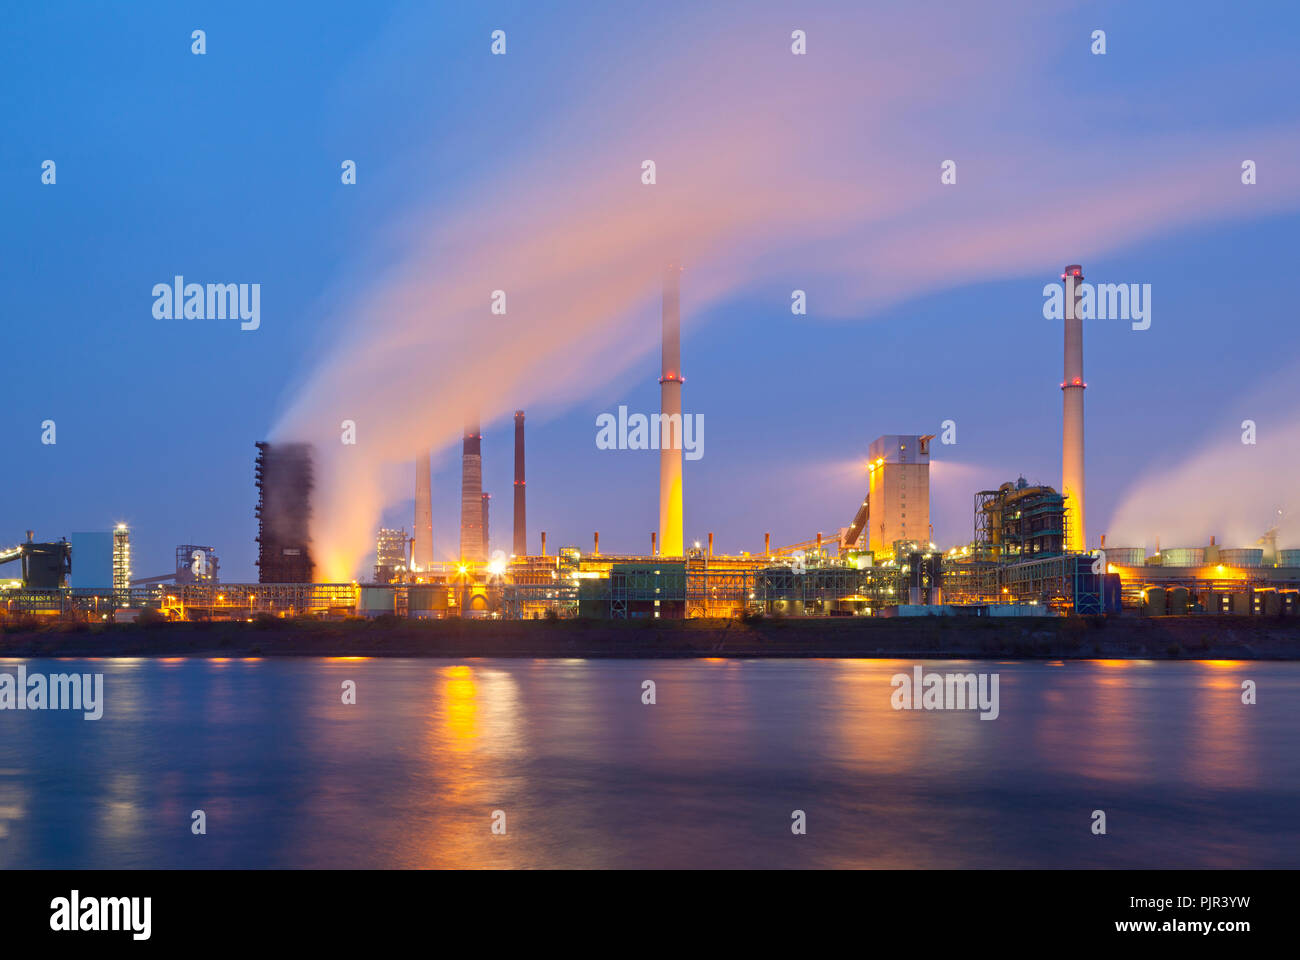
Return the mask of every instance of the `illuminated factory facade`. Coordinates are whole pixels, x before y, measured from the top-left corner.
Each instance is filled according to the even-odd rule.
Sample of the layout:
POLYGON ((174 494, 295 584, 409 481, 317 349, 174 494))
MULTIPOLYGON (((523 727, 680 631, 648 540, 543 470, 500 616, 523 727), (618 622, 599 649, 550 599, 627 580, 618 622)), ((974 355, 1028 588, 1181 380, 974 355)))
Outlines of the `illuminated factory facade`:
POLYGON ((933 435, 881 436, 870 445, 868 453, 868 494, 866 504, 866 549, 875 555, 883 556, 891 552, 895 543, 901 541, 919 541, 928 543, 932 538, 929 505, 929 445, 933 435))
MULTIPOLYGON (((679 446, 661 444, 657 463, 659 528, 650 532, 647 554, 602 553, 599 533, 592 530, 589 550, 570 545, 548 553, 546 532, 539 532, 533 553, 526 514, 524 410, 515 411, 513 510, 509 554, 490 551, 489 495, 482 490, 482 437, 476 415, 467 419, 463 436, 458 559, 439 561, 433 549, 430 452, 416 457, 414 531, 378 530, 373 578, 365 583, 315 583, 310 528, 314 479, 312 448, 300 443, 257 443, 258 584, 220 584, 212 547, 178 546, 177 573, 131 581, 129 539, 124 526, 110 534, 73 534, 73 541, 27 542, 0 551, 0 564, 21 560, 22 580, 0 581, 0 613, 106 617, 153 607, 172 619, 248 619, 265 616, 537 618, 541 617, 666 618, 769 616, 843 616, 1226 615, 1247 616, 1300 615, 1300 549, 1278 549, 1276 530, 1269 530, 1254 547, 1209 545, 1147 550, 1087 541, 1084 459, 1082 322, 1075 303, 1082 267, 1066 266, 1061 487, 1019 478, 973 494, 970 542, 943 549, 933 542, 930 505, 931 433, 882 434, 863 449, 861 502, 843 505, 847 525, 776 548, 764 533, 761 548, 728 555, 715 552, 712 532, 701 543, 685 541, 683 456, 679 446)), ((661 415, 681 419, 680 264, 671 263, 662 276, 661 415)))

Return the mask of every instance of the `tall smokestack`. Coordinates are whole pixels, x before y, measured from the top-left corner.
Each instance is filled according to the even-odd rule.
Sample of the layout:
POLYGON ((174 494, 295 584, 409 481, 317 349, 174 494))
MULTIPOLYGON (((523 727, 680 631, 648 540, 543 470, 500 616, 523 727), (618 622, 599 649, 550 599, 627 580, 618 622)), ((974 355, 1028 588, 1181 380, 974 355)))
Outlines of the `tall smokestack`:
POLYGON ((597 530, 594 534, 593 555, 599 556, 600 552, 599 543, 599 533, 597 530))
POLYGON ((482 523, 483 508, 482 503, 481 438, 476 417, 465 429, 463 444, 462 490, 462 508, 460 538, 460 556, 462 560, 479 561, 485 560, 482 523))
POLYGON ((488 493, 481 493, 482 539, 482 547, 483 559, 487 558, 488 551, 490 550, 489 525, 490 501, 491 495, 488 493))
POLYGON ((527 555, 526 534, 525 453, 524 428, 525 415, 523 410, 517 410, 515 414, 513 510, 513 554, 522 557, 527 555))
POLYGON ((661 538, 659 555, 673 557, 683 556, 682 448, 682 409, 681 398, 682 382, 680 356, 680 264, 670 262, 664 271, 662 309, 662 346, 661 409, 659 531, 661 538))
POLYGON ((770 532, 764 534, 764 553, 765 557, 770 555, 770 532))
POLYGON ((432 540, 432 518, 430 454, 427 450, 416 459, 416 484, 413 562, 419 570, 428 570, 434 562, 434 556, 432 540))
POLYGON ((547 552, 547 535, 545 531, 541 531, 541 556, 546 558, 547 552))
POLYGON ((1067 499, 1067 528, 1065 547, 1068 552, 1084 552, 1086 548, 1085 481, 1084 466, 1084 391, 1082 347, 1082 320, 1079 307, 1083 277, 1081 265, 1067 265, 1062 276, 1065 288, 1064 307, 1064 380, 1062 384, 1063 400, 1062 492, 1067 499))
POLYGON ((651 548, 650 553, 652 557, 658 555, 656 543, 656 532, 652 531, 650 536, 651 540, 651 548))

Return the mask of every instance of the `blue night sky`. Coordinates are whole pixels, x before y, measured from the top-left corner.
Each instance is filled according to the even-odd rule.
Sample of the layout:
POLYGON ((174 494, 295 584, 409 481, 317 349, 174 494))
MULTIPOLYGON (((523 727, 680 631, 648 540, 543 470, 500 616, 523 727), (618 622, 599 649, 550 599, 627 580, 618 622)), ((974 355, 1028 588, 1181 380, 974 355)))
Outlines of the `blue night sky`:
MULTIPOLYGON (((38 540, 131 524, 137 577, 169 572, 176 543, 213 543, 226 580, 255 579, 253 442, 275 435, 330 435, 343 415, 358 421, 357 455, 387 464, 365 494, 383 513, 356 523, 412 526, 410 443, 435 447, 435 544, 441 556, 457 539, 461 398, 484 413, 484 489, 494 494, 493 547, 509 549, 512 409, 527 409, 530 544, 589 546, 597 528, 606 552, 644 551, 657 520, 657 455, 595 449, 596 415, 658 409, 658 266, 634 245, 671 237, 683 254, 685 410, 705 414, 705 458, 686 465, 686 536, 738 553, 847 526, 863 494, 866 446, 881 433, 933 433, 953 418, 959 443, 936 448, 931 517, 941 546, 970 540, 972 493, 1018 476, 1060 485, 1061 326, 1042 318, 1042 287, 1075 261, 1091 280, 1152 284, 1152 328, 1096 320, 1085 331, 1089 541, 1161 502, 1150 478, 1225 442, 1240 517, 1206 490, 1205 530, 1243 538, 1295 489, 1294 400, 1296 337, 1294 281, 1300 211, 1298 4, 992 3, 978 22, 936 4, 803 4, 323 3, 45 3, 6 8, 1 34, 0 249, 4 286, 2 547, 34 528, 38 540), (228 320, 155 320, 151 288, 179 273, 191 281, 261 283, 261 329, 247 333, 228 320), (512 291, 511 315, 493 321, 485 306, 494 286, 512 291), (1258 421, 1258 450, 1238 442, 1242 419, 1258 421), (660 185, 639 183, 643 158, 658 157, 660 185), (500 281, 471 273, 500 249, 500 281), (790 314, 792 289, 808 290, 808 316, 790 314), (803 61, 789 51, 793 28, 809 34, 803 61), (507 31, 507 55, 489 54, 492 30, 507 31), (956 160, 958 184, 940 185, 939 164, 956 160), (1258 185, 1239 182, 1245 158, 1258 161, 1258 185), (340 184, 341 161, 357 162, 357 185, 340 184), (1107 54, 1089 53, 1092 30, 1106 30, 1107 54), (206 30, 207 54, 191 54, 191 30, 206 30), (466 322, 459 288, 484 309, 466 322), (44 160, 57 162, 57 184, 40 183, 44 160), (45 419, 57 422, 57 444, 40 443, 45 419)), ((1164 543, 1207 531, 1170 522, 1164 543)), ((1151 532, 1131 521, 1112 537, 1139 540, 1151 532)))

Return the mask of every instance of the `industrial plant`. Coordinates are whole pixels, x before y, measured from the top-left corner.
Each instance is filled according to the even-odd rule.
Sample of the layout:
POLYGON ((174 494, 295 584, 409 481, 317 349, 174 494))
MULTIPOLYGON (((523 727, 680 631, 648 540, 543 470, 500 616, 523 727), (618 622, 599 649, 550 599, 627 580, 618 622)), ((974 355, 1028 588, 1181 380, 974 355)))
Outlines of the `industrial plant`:
POLYGON ((511 554, 490 550, 490 494, 482 489, 482 436, 476 413, 464 417, 458 560, 437 562, 432 537, 433 497, 429 449, 416 458, 413 530, 383 528, 376 533, 374 574, 365 582, 317 583, 311 541, 315 460, 307 443, 256 443, 258 583, 222 583, 213 546, 179 544, 174 572, 132 580, 129 532, 125 526, 38 543, 29 530, 26 541, 0 551, 0 564, 20 562, 21 577, 0 582, 0 613, 17 616, 131 620, 148 610, 172 620, 252 619, 257 617, 572 618, 912 617, 1151 616, 1198 614, 1253 616, 1300 615, 1300 548, 1278 549, 1276 529, 1265 531, 1255 545, 1158 547, 1109 546, 1104 535, 1088 548, 1085 505, 1083 326, 1078 306, 1082 267, 1072 263, 1061 273, 1065 291, 1060 489, 1018 477, 990 490, 973 491, 970 541, 941 547, 933 542, 930 503, 931 433, 882 434, 868 445, 861 502, 844 504, 845 526, 774 548, 768 533, 754 550, 729 556, 715 552, 711 532, 704 543, 685 543, 680 314, 681 265, 671 262, 663 274, 658 519, 644 554, 602 554, 597 530, 588 548, 569 545, 548 552, 546 531, 530 536, 526 510, 525 411, 515 411, 511 554))

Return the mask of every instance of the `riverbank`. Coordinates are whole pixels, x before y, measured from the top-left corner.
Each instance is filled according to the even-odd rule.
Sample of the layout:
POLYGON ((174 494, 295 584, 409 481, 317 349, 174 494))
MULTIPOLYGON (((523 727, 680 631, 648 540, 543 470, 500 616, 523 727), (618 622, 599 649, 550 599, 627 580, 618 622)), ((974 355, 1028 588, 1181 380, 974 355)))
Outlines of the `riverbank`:
POLYGON ((0 657, 109 657, 174 656, 219 657, 288 656, 622 658, 765 657, 1096 659, 1300 659, 1300 618, 1191 616, 1150 618, 799 618, 753 620, 635 620, 479 621, 475 620, 293 621, 87 625, 53 625, 44 629, 0 632, 0 657))

